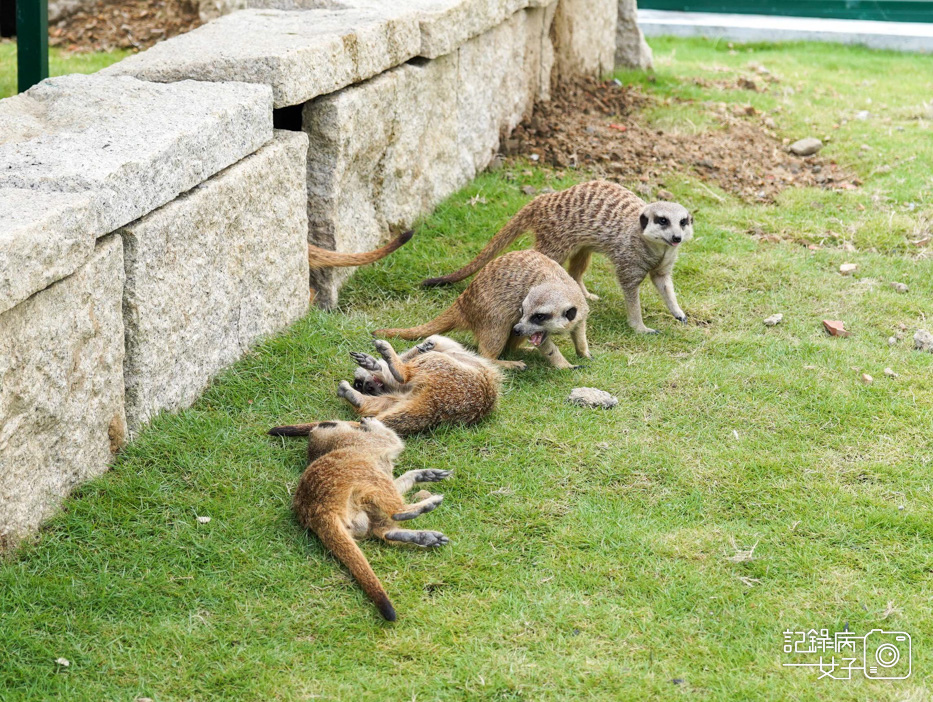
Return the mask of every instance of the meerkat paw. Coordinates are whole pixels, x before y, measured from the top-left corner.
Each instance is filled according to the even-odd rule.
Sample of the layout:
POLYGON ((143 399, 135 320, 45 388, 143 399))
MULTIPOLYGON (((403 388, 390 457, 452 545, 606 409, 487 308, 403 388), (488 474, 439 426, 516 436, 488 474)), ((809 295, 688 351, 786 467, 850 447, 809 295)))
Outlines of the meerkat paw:
POLYGON ((361 403, 361 399, 358 394, 348 382, 342 380, 338 385, 337 396, 345 400, 355 407, 359 407, 361 403))
POLYGON ((384 538, 389 541, 396 541, 405 543, 409 543, 426 548, 438 547, 449 543, 449 539, 440 532, 427 530, 423 531, 414 531, 410 530, 396 529, 386 533, 384 538))
POLYGON ((683 313, 679 316, 675 315, 675 319, 683 324, 687 324, 688 323, 688 319, 687 314, 683 313))
POLYGON ((404 512, 400 512, 392 515, 392 519, 396 521, 405 521, 413 519, 423 514, 433 511, 443 500, 443 495, 433 495, 427 499, 413 505, 406 505, 409 509, 404 512))
POLYGON ((393 349, 389 342, 384 340, 379 339, 375 339, 373 342, 374 347, 384 358, 392 353, 393 349))
POLYGON ((597 301, 601 299, 600 296, 599 296, 588 291, 585 294, 585 299, 593 301, 597 301))
POLYGON ((524 362, 520 361, 514 361, 496 360, 495 363, 501 367, 506 368, 518 370, 524 370, 528 367, 524 362))
POLYGON ((358 352, 351 352, 349 354, 360 367, 373 372, 381 370, 379 363, 376 359, 366 353, 358 352))
POLYGON ((431 351, 435 348, 436 344, 434 341, 429 339, 415 347, 419 353, 426 353, 431 351))
POLYGON ((418 538, 414 543, 425 548, 435 548, 449 543, 449 538, 444 535, 443 533, 435 531, 422 531, 417 532, 418 538))
POLYGON ((416 483, 439 482, 449 477, 453 472, 452 470, 430 469, 422 469, 416 479, 416 483))

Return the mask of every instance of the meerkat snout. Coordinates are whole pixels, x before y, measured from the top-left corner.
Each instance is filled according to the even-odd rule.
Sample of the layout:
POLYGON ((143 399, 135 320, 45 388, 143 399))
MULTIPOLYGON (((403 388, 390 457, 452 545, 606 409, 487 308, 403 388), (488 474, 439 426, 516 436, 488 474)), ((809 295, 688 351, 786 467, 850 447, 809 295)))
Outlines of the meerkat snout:
POLYGON ((683 206, 672 202, 662 201, 647 205, 642 211, 639 217, 643 238, 652 243, 675 247, 690 239, 693 234, 693 219, 689 212, 683 206))

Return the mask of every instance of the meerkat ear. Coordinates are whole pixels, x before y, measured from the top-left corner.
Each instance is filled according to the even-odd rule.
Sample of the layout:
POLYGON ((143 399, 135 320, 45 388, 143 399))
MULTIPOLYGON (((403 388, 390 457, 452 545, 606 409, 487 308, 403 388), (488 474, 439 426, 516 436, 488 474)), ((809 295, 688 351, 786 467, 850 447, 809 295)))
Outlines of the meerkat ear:
POLYGON ((646 228, 649 222, 648 216, 644 212, 640 214, 639 220, 642 230, 646 228))
POLYGON ((564 316, 569 320, 574 320, 577 314, 577 307, 571 307, 566 311, 564 316))

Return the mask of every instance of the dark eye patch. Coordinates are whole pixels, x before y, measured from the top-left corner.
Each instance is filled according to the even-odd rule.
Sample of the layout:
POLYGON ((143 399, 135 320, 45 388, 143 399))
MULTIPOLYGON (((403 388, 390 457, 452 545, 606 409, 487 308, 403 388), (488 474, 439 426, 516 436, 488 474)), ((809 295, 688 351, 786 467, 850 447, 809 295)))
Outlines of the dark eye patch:
POLYGON ((566 311, 564 316, 570 321, 574 320, 577 314, 577 307, 571 307, 566 311))
POLYGON ((670 223, 669 219, 666 217, 656 217, 655 219, 655 223, 663 227, 667 227, 670 223))
POLYGON ((680 226, 681 228, 685 228, 689 223, 689 218, 685 218, 680 221, 680 226))
POLYGON ((531 323, 536 324, 540 324, 550 318, 550 314, 540 313, 536 313, 530 317, 531 323))

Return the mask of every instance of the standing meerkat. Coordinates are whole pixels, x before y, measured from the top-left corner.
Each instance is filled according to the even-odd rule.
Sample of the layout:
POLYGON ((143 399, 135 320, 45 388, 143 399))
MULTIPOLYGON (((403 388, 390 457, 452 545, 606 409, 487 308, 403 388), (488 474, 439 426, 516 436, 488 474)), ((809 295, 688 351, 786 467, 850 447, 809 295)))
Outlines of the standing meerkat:
POLYGON ((629 324, 638 333, 657 333, 643 323, 639 293, 640 284, 649 275, 670 312, 678 321, 686 323, 687 318, 677 301, 672 280, 672 272, 679 246, 693 237, 693 218, 685 208, 677 203, 661 201, 648 204, 625 187, 606 181, 596 179, 559 192, 540 195, 525 206, 505 225, 469 264, 449 275, 425 280, 422 285, 435 286, 457 282, 475 273, 524 232, 531 231, 535 238, 535 250, 562 264, 569 260, 568 271, 589 299, 599 299, 586 290, 582 277, 589 265, 593 252, 602 253, 613 263, 618 281, 624 293, 629 324))
POLYGON ((393 480, 394 461, 405 446, 396 433, 374 418, 358 422, 319 422, 295 428, 277 427, 268 433, 278 436, 308 436, 308 466, 300 480, 293 498, 293 507, 301 524, 315 532, 322 542, 349 570, 386 620, 396 621, 396 613, 382 585, 355 540, 373 536, 394 544, 406 543, 424 547, 436 547, 448 543, 448 538, 436 531, 417 531, 400 528, 398 523, 431 511, 441 503, 443 495, 427 495, 417 502, 406 505, 403 496, 417 484, 440 481, 448 477, 451 471, 429 469, 409 471, 393 480))
POLYGON ((591 358, 585 332, 589 308, 581 288, 559 264, 537 251, 526 250, 508 253, 496 259, 484 268, 448 309, 432 321, 417 327, 384 329, 373 332, 374 336, 387 336, 415 339, 454 330, 469 330, 475 335, 480 354, 504 367, 524 369, 524 362, 497 360, 502 351, 516 349, 525 337, 557 368, 571 368, 552 339, 552 335, 569 333, 579 356, 591 358))
POLYGON ((358 365, 352 386, 343 380, 338 387, 338 395, 352 405, 360 415, 375 417, 400 434, 407 435, 425 430, 443 423, 473 424, 490 414, 496 405, 502 381, 501 374, 494 362, 467 350, 452 339, 434 335, 399 357, 387 341, 377 340, 373 342, 382 359, 378 360, 364 353, 350 353, 358 365))

